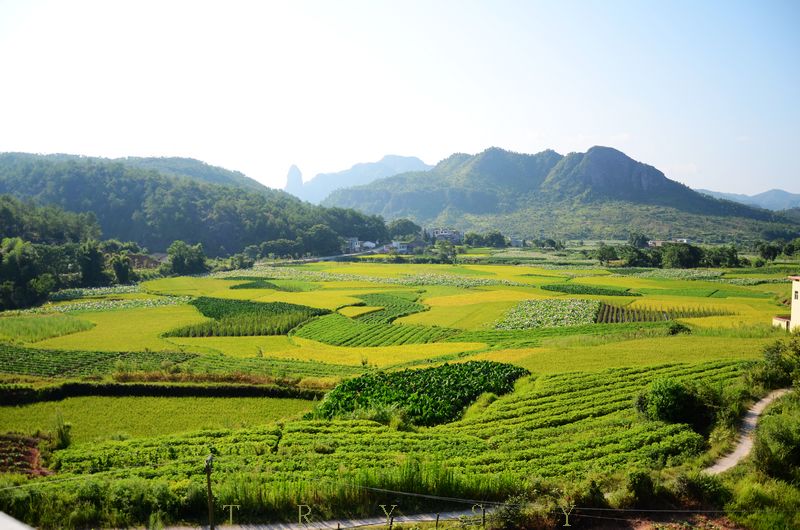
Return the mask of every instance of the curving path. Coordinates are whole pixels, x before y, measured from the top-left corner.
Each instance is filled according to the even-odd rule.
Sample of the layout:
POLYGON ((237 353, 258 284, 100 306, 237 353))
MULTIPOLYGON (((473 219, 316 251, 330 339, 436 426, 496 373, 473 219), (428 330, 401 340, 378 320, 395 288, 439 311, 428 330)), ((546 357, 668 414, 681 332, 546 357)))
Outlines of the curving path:
POLYGON ((714 475, 722 473, 730 469, 736 465, 751 452, 753 444, 753 432, 760 416, 766 407, 776 399, 788 393, 791 389, 785 388, 783 389, 775 390, 752 406, 750 408, 745 415, 737 436, 738 442, 734 450, 729 454, 718 459, 715 464, 705 469, 704 472, 714 475))

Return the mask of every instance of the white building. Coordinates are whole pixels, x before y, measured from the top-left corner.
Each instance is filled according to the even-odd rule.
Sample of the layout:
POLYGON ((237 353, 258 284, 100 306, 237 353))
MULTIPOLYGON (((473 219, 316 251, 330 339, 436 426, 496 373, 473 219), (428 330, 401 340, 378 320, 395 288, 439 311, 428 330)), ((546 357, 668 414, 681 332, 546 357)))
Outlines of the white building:
POLYGON ((792 287, 790 295, 791 311, 790 316, 777 316, 773 318, 773 326, 783 328, 789 331, 800 331, 800 276, 790 276, 789 278, 792 282, 792 287))

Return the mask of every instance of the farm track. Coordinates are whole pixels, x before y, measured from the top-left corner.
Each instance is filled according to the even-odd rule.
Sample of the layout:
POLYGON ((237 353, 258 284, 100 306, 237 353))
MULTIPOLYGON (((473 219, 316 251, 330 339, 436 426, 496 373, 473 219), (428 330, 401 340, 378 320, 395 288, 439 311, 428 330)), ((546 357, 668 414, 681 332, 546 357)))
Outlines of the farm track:
POLYGON ((741 426, 737 435, 738 442, 733 451, 717 460, 714 465, 710 466, 703 471, 713 475, 720 474, 734 467, 743 459, 748 456, 753 446, 753 434, 759 418, 768 405, 777 399, 788 393, 791 389, 786 388, 775 390, 752 406, 750 408, 745 415, 741 426))

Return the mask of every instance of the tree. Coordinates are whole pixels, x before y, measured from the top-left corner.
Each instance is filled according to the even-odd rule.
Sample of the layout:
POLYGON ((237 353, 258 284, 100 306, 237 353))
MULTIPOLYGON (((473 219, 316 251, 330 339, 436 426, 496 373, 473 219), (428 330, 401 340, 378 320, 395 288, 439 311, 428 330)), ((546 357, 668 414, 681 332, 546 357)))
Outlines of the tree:
POLYGON ((757 250, 760 256, 764 259, 768 261, 774 261, 777 257, 782 251, 782 247, 775 243, 759 242, 757 246, 757 250))
POLYGON ((341 242, 337 234, 329 226, 322 224, 318 224, 305 231, 302 237, 302 246, 304 251, 312 254, 321 256, 338 254, 340 252, 341 242))
POLYGON ((670 243, 662 245, 662 263, 664 268, 695 268, 699 266, 704 252, 698 247, 689 244, 681 243, 670 243))
POLYGON ((470 246, 475 247, 485 246, 485 239, 482 235, 475 232, 467 232, 464 236, 464 243, 470 246))
POLYGON ((84 286, 98 286, 108 284, 108 278, 104 272, 105 260, 103 253, 101 252, 97 241, 93 240, 89 240, 81 245, 78 257, 78 262, 81 274, 81 284, 84 286))
POLYGON ((56 284, 54 277, 50 274, 42 271, 41 262, 34 246, 30 243, 18 238, 4 238, 0 244, 0 309, 12 309, 28 307, 43 302, 56 284))
POLYGON ((497 248, 506 248, 506 240, 502 233, 495 230, 487 233, 484 237, 485 245, 490 247, 497 248))
POLYGON ((444 239, 441 239, 437 241, 434 249, 434 253, 438 255, 439 259, 443 262, 448 263, 454 263, 456 255, 456 251, 455 247, 452 242, 444 239))
POLYGON ((639 249, 648 247, 648 243, 649 239, 645 234, 637 232, 630 232, 628 239, 628 244, 633 247, 639 249))
POLYGON ((112 256, 110 260, 110 264, 117 284, 125 285, 131 282, 133 278, 133 271, 132 264, 127 252, 123 251, 124 252, 117 253, 112 256))
POLYGON ((402 218, 391 221, 387 226, 387 232, 391 238, 398 238, 415 237, 422 232, 422 228, 418 225, 409 219, 402 218))
POLYGON ((198 274, 207 271, 206 258, 203 249, 202 244, 189 245, 185 242, 180 240, 176 240, 168 247, 168 253, 170 264, 170 271, 174 274, 180 275, 193 274, 198 274))
POLYGON ((616 251, 614 247, 601 242, 596 252, 596 257, 599 261, 601 265, 606 265, 612 260, 618 259, 616 251))

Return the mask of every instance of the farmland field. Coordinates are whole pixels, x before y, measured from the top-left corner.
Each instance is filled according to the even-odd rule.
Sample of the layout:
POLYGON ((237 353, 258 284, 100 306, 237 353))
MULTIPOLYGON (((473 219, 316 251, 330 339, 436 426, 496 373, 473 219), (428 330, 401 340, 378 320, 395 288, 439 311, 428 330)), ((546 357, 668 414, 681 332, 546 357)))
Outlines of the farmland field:
POLYGON ((383 264, 364 261, 275 267, 259 264, 249 270, 146 281, 134 292, 76 297, 33 312, 0 316, 0 395, 27 400, 24 404, 0 407, 0 432, 56 437, 58 417, 71 424, 71 442, 45 456, 45 477, 0 476, 0 508, 47 529, 73 517, 66 505, 90 506, 88 524, 103 526, 144 525, 151 514, 118 507, 112 514, 101 511, 115 488, 161 499, 161 517, 169 521, 203 522, 204 498, 203 460, 210 453, 215 454, 214 485, 217 504, 240 504, 239 521, 290 521, 296 514, 296 500, 311 499, 324 516, 366 515, 379 498, 362 489, 372 487, 450 497, 501 501, 516 493, 584 487, 591 480, 609 492, 624 487, 627 471, 643 469, 673 473, 696 469, 723 445, 685 424, 649 420, 636 409, 636 397, 653 382, 666 377, 719 390, 740 384, 751 362, 762 357, 762 348, 784 335, 769 326, 773 314, 785 313, 786 284, 758 283, 775 275, 718 270, 682 272, 498 265, 383 264), (69 395, 70 384, 108 388, 106 395, 69 395), (285 397, 230 397, 252 388, 274 391, 285 397), (135 395, 136 384, 161 388, 159 396, 135 395), (28 510, 34 499, 57 508, 42 513, 28 510), (297 398, 304 392, 328 393, 320 402, 297 398), (158 300, 154 306, 119 306, 120 301, 145 304, 158 300), (31 488, 3 490, 31 480, 31 488), (45 390, 64 384, 64 395, 45 390), (70 480, 71 489, 60 486, 59 479, 70 480))

